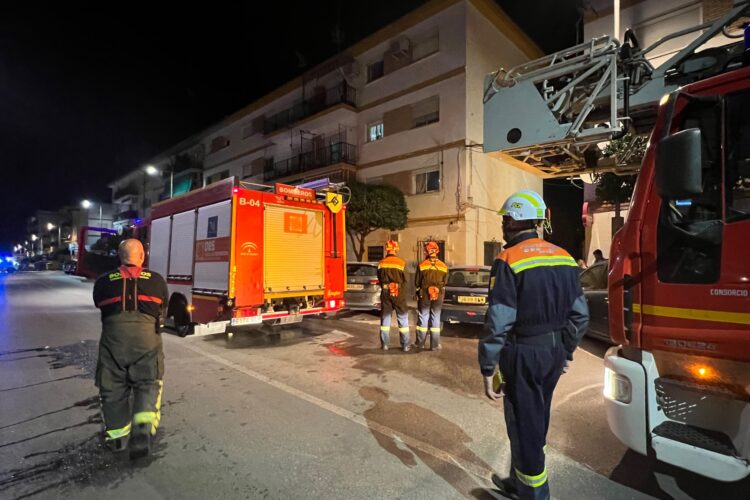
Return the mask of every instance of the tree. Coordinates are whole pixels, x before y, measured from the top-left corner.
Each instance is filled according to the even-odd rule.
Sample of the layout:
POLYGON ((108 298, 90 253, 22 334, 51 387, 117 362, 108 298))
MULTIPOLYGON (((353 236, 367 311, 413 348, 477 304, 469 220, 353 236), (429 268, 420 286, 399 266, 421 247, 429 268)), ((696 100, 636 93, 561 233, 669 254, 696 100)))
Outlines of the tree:
POLYGON ((407 223, 408 209, 403 193, 395 187, 388 185, 370 185, 353 182, 348 185, 351 190, 351 197, 346 208, 346 229, 356 256, 359 261, 363 259, 365 248, 365 240, 368 235, 377 229, 399 230, 405 228, 407 223))

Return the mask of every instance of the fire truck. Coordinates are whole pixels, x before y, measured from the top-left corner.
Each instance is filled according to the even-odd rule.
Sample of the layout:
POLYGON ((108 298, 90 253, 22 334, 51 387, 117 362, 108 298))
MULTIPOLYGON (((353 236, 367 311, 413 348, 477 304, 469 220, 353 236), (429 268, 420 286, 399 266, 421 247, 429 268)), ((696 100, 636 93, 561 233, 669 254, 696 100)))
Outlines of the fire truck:
POLYGON ((609 349, 604 358, 604 399, 608 423, 613 433, 632 450, 705 476, 726 482, 740 480, 750 475, 750 261, 747 256, 750 233, 750 54, 750 29, 744 28, 745 45, 732 39, 743 37, 743 20, 750 15, 747 1, 737 3, 719 20, 671 35, 643 49, 632 31, 626 32, 623 43, 605 36, 505 71, 488 74, 484 99, 485 151, 518 165, 536 168, 545 176, 564 177, 607 171, 623 172, 632 169, 626 146, 616 158, 603 158, 601 142, 617 139, 625 143, 649 137, 625 224, 613 239, 608 281, 610 338, 618 345, 609 349), (695 40, 655 69, 646 56, 661 43, 695 31, 695 40))
POLYGON ((232 177, 198 190, 155 204, 152 209, 149 236, 149 268, 166 277, 170 296, 165 324, 183 335, 217 334, 254 326, 297 323, 305 316, 336 312, 344 306, 345 268, 345 208, 342 195, 332 188, 322 191, 279 184, 271 191, 259 190, 232 177))

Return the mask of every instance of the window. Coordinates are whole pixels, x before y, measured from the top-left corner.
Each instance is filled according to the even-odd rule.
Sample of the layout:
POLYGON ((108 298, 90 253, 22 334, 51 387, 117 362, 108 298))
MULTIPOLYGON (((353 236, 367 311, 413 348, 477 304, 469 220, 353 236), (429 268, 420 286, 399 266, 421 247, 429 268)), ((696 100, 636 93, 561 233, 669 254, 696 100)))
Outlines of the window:
POLYGON ((725 188, 726 222, 731 223, 750 218, 750 119, 747 115, 750 111, 750 91, 728 96, 725 103, 726 117, 726 159, 725 188))
POLYGON ((348 264, 347 267, 347 276, 352 277, 352 276, 363 277, 377 277, 377 266, 368 264, 348 264))
POLYGON ((456 287, 479 288, 488 288, 490 281, 490 270, 475 268, 467 268, 465 269, 455 269, 450 271, 447 280, 447 286, 456 287))
POLYGON ((367 246, 367 260, 371 262, 376 262, 382 260, 384 257, 384 248, 381 244, 376 246, 367 246))
POLYGON ((384 134, 384 126, 382 121, 381 121, 368 125, 368 136, 367 138, 368 142, 373 142, 383 138, 384 134))
POLYGON ((657 268, 659 281, 670 283, 715 283, 719 277, 722 235, 722 184, 721 139, 721 107, 719 101, 706 101, 694 100, 683 109, 680 129, 699 128, 701 132, 702 148, 702 194, 695 198, 683 200, 664 200, 660 212, 657 234, 657 268))
POLYGON ((230 142, 228 138, 222 136, 218 136, 213 139, 210 144, 210 153, 213 153, 229 146, 230 142))
POLYGON ((439 121, 439 96, 433 96, 418 102, 413 105, 413 128, 416 128, 434 123, 439 121))
POLYGON ((414 181, 415 179, 415 194, 422 194, 434 192, 438 192, 440 189, 440 170, 436 168, 432 170, 415 174, 414 181))
POLYGON ((593 265, 581 273, 580 278, 582 288, 589 290, 600 290, 607 289, 608 283, 607 284, 608 263, 602 263, 593 265))
POLYGON ((227 178, 229 177, 229 173, 228 169, 223 171, 219 172, 209 176, 206 183, 208 185, 227 178))
POLYGON ((380 78, 384 75, 384 60, 380 60, 368 65, 367 83, 371 82, 380 78))

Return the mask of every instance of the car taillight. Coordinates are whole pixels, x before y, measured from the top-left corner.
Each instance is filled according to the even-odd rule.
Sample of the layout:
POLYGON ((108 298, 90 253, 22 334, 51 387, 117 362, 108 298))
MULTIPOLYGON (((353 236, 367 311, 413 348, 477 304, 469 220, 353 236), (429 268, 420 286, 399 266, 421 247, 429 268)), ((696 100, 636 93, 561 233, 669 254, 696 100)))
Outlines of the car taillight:
POLYGON ((367 283, 372 284, 379 284, 379 280, 377 279, 372 279, 367 283))
POLYGON ((335 300, 337 299, 331 299, 327 301, 327 305, 329 309, 343 308, 346 302, 342 299, 335 300))

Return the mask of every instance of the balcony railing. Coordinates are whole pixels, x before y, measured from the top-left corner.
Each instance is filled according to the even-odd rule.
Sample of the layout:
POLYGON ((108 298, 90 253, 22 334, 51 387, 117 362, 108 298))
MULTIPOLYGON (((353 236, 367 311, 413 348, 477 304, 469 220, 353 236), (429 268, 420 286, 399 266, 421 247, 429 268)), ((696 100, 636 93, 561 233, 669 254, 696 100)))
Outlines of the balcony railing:
POLYGON ((356 159, 357 149, 355 145, 339 142, 315 149, 272 164, 264 173, 264 181, 270 181, 289 176, 340 163, 347 163, 352 165, 356 165, 356 159))
POLYGON ((344 80, 341 83, 334 87, 327 89, 323 92, 313 92, 313 95, 299 103, 283 111, 270 116, 265 119, 263 128, 264 134, 268 134, 280 129, 285 128, 302 119, 339 104, 348 104, 352 106, 356 106, 356 92, 354 88, 349 86, 344 80))

